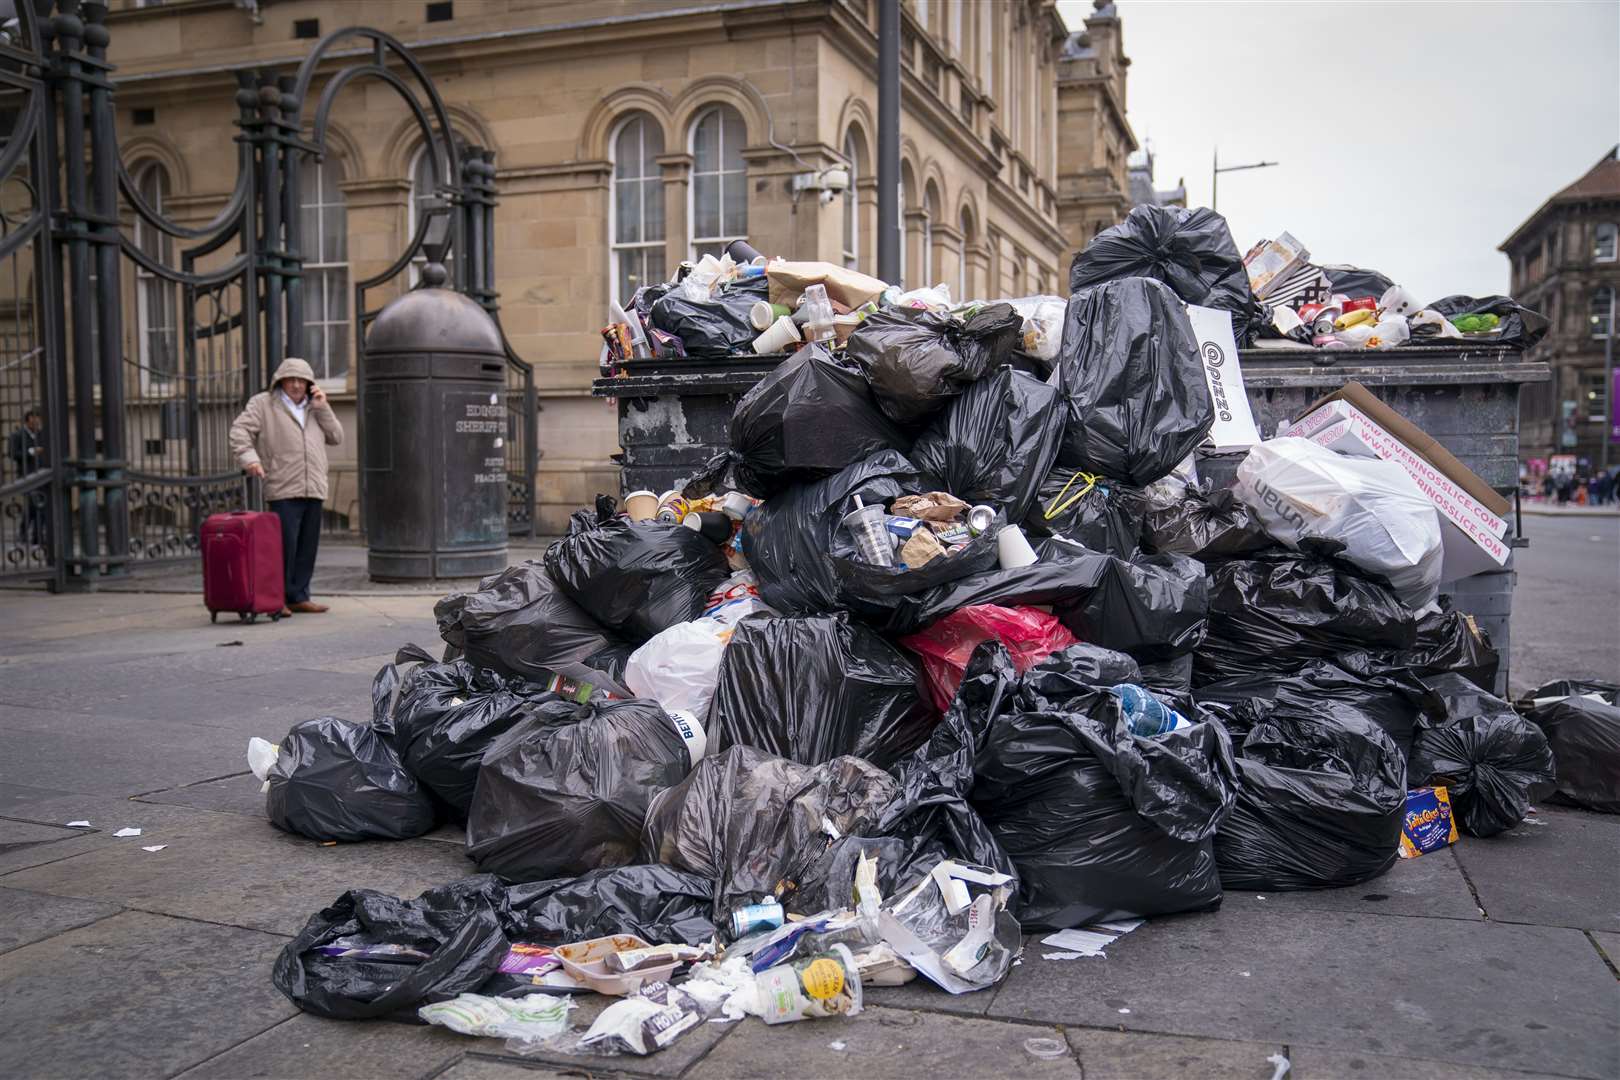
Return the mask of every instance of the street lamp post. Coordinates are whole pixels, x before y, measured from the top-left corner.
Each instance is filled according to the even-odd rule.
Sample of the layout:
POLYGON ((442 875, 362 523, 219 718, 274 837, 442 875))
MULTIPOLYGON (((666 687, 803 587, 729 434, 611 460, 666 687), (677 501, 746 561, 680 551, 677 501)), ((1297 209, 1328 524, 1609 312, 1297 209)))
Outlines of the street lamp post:
POLYGON ((1218 178, 1221 173, 1227 172, 1249 170, 1277 166, 1279 162, 1269 161, 1262 161, 1257 163, 1233 166, 1220 166, 1218 160, 1218 146, 1214 151, 1212 166, 1212 181, 1211 210, 1218 209, 1218 178))

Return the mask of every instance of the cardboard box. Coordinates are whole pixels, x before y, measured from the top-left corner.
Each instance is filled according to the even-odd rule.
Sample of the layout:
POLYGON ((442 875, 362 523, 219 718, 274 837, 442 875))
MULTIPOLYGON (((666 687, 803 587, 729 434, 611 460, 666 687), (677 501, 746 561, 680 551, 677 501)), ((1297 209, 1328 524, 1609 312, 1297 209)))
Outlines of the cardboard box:
POLYGON ((1320 400, 1282 434, 1302 437, 1339 452, 1359 456, 1373 456, 1400 464, 1440 512, 1444 550, 1443 581, 1452 581, 1502 567, 1512 548, 1505 538, 1510 526, 1498 513, 1509 509, 1506 501, 1432 439, 1371 395, 1365 388, 1352 381, 1342 390, 1320 400), (1489 506, 1477 496, 1483 493, 1492 497, 1489 506), (1369 400, 1374 408, 1362 408, 1369 400))

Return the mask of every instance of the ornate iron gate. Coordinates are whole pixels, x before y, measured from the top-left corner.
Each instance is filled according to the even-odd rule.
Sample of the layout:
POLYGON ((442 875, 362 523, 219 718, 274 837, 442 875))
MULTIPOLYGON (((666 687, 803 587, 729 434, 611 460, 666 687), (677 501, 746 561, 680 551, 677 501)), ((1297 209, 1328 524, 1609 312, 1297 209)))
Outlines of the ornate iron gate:
MULTIPOLYGON (((145 197, 119 157, 105 3, 39 0, 16 5, 16 18, 0 27, 0 418, 7 454, 0 476, 0 578, 43 579, 54 589, 91 587, 99 577, 198 556, 198 530, 208 514, 258 502, 228 451, 226 434, 233 417, 305 331, 298 171, 306 159, 325 154, 327 120, 341 87, 358 78, 380 79, 400 93, 434 155, 439 203, 421 215, 417 234, 385 273, 355 284, 353 319, 357 360, 363 365, 368 293, 392 282, 426 249, 456 252, 453 286, 478 300, 500 323, 493 281, 494 166, 491 151, 456 146, 443 102, 417 58, 389 35, 362 27, 340 30, 319 41, 294 75, 275 78, 248 71, 237 75, 237 179, 229 201, 213 220, 201 226, 180 225, 145 197), (319 62, 339 43, 368 43, 372 54, 328 75, 307 134, 303 107, 319 62), (142 314, 126 326, 126 306, 142 314)), ((533 370, 508 347, 510 523, 514 535, 532 531, 537 450, 533 370)))

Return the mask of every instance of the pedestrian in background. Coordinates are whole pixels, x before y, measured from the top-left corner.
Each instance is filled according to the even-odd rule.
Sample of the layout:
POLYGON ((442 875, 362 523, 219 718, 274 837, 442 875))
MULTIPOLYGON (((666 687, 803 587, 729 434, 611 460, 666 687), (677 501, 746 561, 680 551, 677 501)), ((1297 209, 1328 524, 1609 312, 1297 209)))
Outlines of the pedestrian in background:
MULTIPOLYGON (((43 418, 40 410, 30 407, 25 411, 22 424, 8 436, 8 453, 19 479, 25 478, 44 468, 46 455, 43 432, 43 418)), ((21 540, 25 543, 39 545, 44 543, 46 495, 41 491, 33 491, 27 496, 21 540)))
POLYGON ((310 366, 301 358, 287 357, 275 371, 269 390, 254 395, 230 427, 230 449, 248 475, 264 479, 266 504, 281 520, 286 591, 285 613, 323 613, 329 608, 310 599, 310 585, 318 548, 322 510, 328 487, 326 446, 341 444, 344 432, 310 366))

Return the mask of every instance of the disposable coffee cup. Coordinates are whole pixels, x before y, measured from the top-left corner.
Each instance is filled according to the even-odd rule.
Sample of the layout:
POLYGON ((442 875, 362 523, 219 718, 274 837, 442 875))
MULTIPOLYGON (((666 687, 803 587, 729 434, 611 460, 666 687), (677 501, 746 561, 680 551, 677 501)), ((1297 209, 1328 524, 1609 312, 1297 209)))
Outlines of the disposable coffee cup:
POLYGON ((659 508, 658 496, 652 491, 643 489, 628 493, 625 497, 625 506, 626 512, 632 521, 644 521, 653 519, 656 515, 659 508))
POLYGON ((733 526, 733 518, 722 512, 710 511, 688 513, 682 520, 681 524, 685 527, 697 532, 718 545, 726 543, 731 537, 733 526))
POLYGON ((894 553, 885 524, 885 510, 882 504, 865 505, 860 496, 855 496, 856 508, 842 519, 842 525, 850 532, 860 560, 879 566, 888 567, 894 565, 894 553))
POLYGON ((745 240, 739 239, 730 243, 724 251, 730 256, 737 265, 746 264, 763 257, 761 253, 745 240))
POLYGON ((1039 560, 1019 525, 1007 525, 997 535, 997 541, 999 565, 1003 569, 1012 569, 1033 564, 1039 560))
POLYGON ((801 336, 791 317, 784 316, 780 318, 767 330, 754 340, 753 347, 756 354, 762 355, 781 352, 802 340, 801 336))
POLYGON ((753 506, 753 499, 741 492, 734 491, 727 494, 722 501, 722 511, 734 520, 741 521, 753 506))
POLYGON ((777 318, 772 306, 768 301, 761 300, 755 302, 750 309, 750 320, 752 327, 758 331, 768 330, 777 318))

